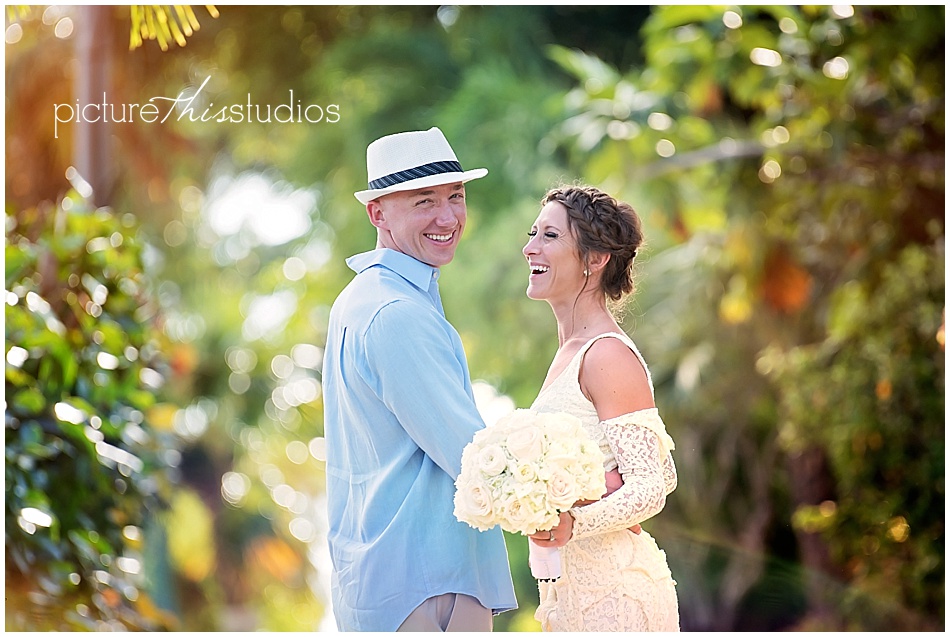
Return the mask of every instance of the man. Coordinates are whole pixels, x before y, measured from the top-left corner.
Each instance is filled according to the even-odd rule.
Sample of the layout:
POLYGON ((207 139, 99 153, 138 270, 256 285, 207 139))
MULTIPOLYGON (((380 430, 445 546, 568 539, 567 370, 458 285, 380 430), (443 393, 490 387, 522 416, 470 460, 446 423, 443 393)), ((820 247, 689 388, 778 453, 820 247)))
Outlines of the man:
POLYGON ((452 261, 466 222, 465 182, 487 175, 487 169, 463 170, 441 130, 401 132, 376 140, 366 149, 369 189, 355 193, 377 231, 377 249, 346 260, 356 274, 331 309, 323 373, 330 551, 333 564, 333 611, 341 631, 491 631, 493 615, 517 607, 501 529, 480 532, 454 519, 454 481, 460 472, 462 449, 484 425, 475 406, 466 359, 458 333, 444 316, 437 286, 440 267, 452 261))

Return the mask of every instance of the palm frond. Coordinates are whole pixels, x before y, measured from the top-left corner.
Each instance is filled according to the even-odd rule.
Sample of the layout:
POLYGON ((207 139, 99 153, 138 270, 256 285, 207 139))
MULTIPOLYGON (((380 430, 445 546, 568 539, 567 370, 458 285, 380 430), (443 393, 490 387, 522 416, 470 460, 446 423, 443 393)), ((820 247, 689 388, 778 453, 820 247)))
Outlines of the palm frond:
MULTIPOLYGON (((134 50, 143 44, 145 40, 156 40, 163 51, 168 51, 170 42, 174 41, 179 46, 186 46, 186 39, 201 27, 191 5, 131 5, 130 50, 134 50)), ((204 5, 212 19, 220 15, 214 5, 204 5)))

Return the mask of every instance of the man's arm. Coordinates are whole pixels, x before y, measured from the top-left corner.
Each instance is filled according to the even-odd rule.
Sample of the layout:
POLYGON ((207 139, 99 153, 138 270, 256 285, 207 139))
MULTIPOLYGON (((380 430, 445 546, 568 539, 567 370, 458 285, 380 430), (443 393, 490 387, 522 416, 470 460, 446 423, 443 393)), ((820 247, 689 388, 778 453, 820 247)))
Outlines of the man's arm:
POLYGON ((460 471, 462 450, 484 426, 473 399, 467 390, 468 371, 456 355, 455 344, 446 326, 433 312, 410 301, 398 300, 383 307, 374 318, 364 336, 365 355, 370 367, 364 377, 386 406, 391 410, 407 433, 428 456, 455 480, 460 471))

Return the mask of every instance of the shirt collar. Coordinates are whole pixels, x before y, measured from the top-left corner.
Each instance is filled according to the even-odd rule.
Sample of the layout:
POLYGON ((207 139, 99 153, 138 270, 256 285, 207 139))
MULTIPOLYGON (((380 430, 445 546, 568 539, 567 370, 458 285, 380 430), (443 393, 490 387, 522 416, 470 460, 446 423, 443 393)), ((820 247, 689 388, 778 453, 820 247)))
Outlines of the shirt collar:
POLYGON ((405 254, 388 248, 380 248, 352 256, 346 260, 347 265, 356 272, 360 273, 373 266, 380 265, 396 273, 418 288, 424 291, 428 290, 431 281, 438 279, 439 269, 431 266, 405 254))

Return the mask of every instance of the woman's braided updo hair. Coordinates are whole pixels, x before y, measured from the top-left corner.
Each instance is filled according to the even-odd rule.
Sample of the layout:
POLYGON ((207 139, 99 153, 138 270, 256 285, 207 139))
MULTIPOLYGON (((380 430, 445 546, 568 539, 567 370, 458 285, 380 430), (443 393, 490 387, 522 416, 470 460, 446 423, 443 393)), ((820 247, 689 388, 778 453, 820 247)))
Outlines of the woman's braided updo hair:
POLYGON ((542 199, 542 206, 553 201, 559 202, 566 208, 570 226, 575 238, 581 259, 587 265, 590 253, 597 252, 609 254, 610 258, 605 266, 600 284, 602 292, 612 301, 618 301, 634 290, 633 275, 633 263, 643 239, 640 217, 629 204, 617 200, 595 187, 566 186, 552 189, 542 199))

